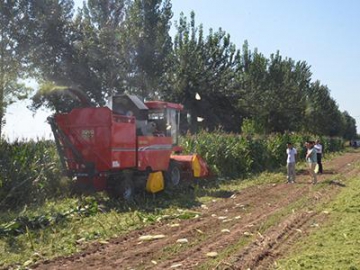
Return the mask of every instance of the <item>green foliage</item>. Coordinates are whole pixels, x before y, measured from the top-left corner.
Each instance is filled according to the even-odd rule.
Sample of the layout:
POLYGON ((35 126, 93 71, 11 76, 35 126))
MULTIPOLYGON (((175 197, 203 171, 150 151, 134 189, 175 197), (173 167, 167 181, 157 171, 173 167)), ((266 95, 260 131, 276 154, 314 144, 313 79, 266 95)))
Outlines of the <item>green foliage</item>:
MULTIPOLYGON (((74 17, 73 1, 50 1, 46 4, 42 3, 29 3, 35 25, 36 33, 31 50, 31 61, 38 70, 37 75, 41 85, 54 83, 63 86, 79 88, 97 105, 104 105, 106 99, 109 95, 124 92, 123 82, 126 75, 123 65, 124 61, 121 34, 123 27, 125 9, 123 0, 94 1, 84 1, 84 5, 74 17), (48 11, 52 11, 58 16, 49 16, 48 11), (43 10, 42 5, 48 7, 43 10)), ((42 88, 33 99, 33 108, 37 109, 43 105, 53 108, 62 108, 62 111, 68 111, 78 104, 66 95, 41 95, 42 88)))
POLYGON ((264 129, 259 122, 253 119, 245 118, 242 123, 241 130, 242 134, 250 135, 259 134, 263 134, 265 133, 264 129))
POLYGON ((26 142, 17 141, 10 143, 0 140, 0 208, 13 207, 20 207, 27 203, 38 203, 52 196, 57 196, 63 193, 66 186, 63 186, 58 158, 54 143, 50 141, 40 141, 36 142, 32 141, 26 142))
MULTIPOLYGON (((39 23, 34 25, 36 37, 31 50, 31 62, 37 67, 39 80, 43 82, 53 82, 58 85, 77 88, 82 90, 94 104, 103 105, 109 96, 126 92, 135 93, 143 98, 156 97, 162 89, 169 85, 167 70, 169 69, 168 59, 172 49, 171 39, 169 34, 170 26, 170 20, 172 16, 170 1, 136 0, 132 1, 116 0, 94 0, 84 1, 83 7, 73 17, 72 1, 57 1, 53 0, 48 3, 58 16, 49 16, 48 10, 34 3, 29 4, 33 20, 39 23), (52 25, 55 29, 49 29, 52 25)), ((43 105, 53 108, 63 107, 64 112, 77 105, 69 97, 42 95, 40 90, 33 100, 33 108, 37 109, 43 105)))
MULTIPOLYGON (((178 190, 174 199, 174 194, 165 192, 157 195, 155 200, 152 195, 146 196, 138 196, 134 202, 128 204, 121 201, 113 200, 100 193, 94 196, 56 200, 49 200, 45 204, 25 209, 18 213, 14 212, 2 213, 0 217, 0 249, 5 252, 0 252, 0 267, 18 266, 20 268, 29 261, 33 263, 41 259, 70 254, 80 250, 90 243, 96 241, 104 242, 111 237, 115 237, 146 225, 161 222, 176 222, 196 218, 202 213, 188 209, 199 204, 193 193, 188 190, 178 190), (34 249, 42 258, 34 256, 34 249)), ((206 193, 202 190, 202 194, 206 193)))
POLYGON ((268 59, 262 54, 257 51, 251 52, 246 41, 243 46, 241 61, 242 70, 238 73, 236 78, 238 87, 236 91, 238 99, 238 109, 242 111, 245 116, 253 120, 262 127, 265 133, 292 131, 299 132, 303 124, 303 117, 306 106, 306 91, 309 86, 311 75, 309 66, 304 62, 300 61, 296 62, 290 58, 283 58, 279 52, 270 55, 270 59, 268 59))
MULTIPOLYGON (((221 131, 210 133, 203 131, 195 135, 189 135, 182 137, 182 144, 186 152, 191 153, 198 153, 205 159, 210 166, 213 173, 225 177, 243 177, 249 174, 276 169, 282 166, 286 163, 286 145, 290 140, 298 151, 297 157, 299 161, 304 160, 306 153, 304 146, 304 142, 308 140, 315 140, 317 137, 305 134, 271 134, 266 136, 229 134, 221 131)), ((344 141, 340 138, 335 138, 319 137, 320 140, 324 146, 325 153, 328 153, 342 150, 344 146, 344 141)))
POLYGON ((141 98, 157 98, 163 90, 171 87, 169 82, 170 58, 172 51, 172 40, 169 32, 171 25, 172 12, 170 0, 132 0, 126 10, 125 30, 121 33, 123 36, 122 41, 124 45, 124 51, 126 67, 126 73, 132 76, 127 76, 126 88, 130 92, 138 94, 141 98))
POLYGON ((186 110, 191 116, 191 120, 188 127, 192 132, 197 131, 200 126, 213 130, 220 126, 227 130, 234 130, 238 131, 240 126, 240 119, 235 110, 235 106, 236 100, 232 98, 232 90, 231 85, 238 67, 239 56, 239 52, 231 41, 230 35, 220 28, 216 31, 210 29, 209 33, 205 38, 202 25, 197 26, 195 22, 195 12, 190 13, 190 20, 182 13, 179 21, 176 25, 177 32, 174 41, 171 72, 171 87, 162 95, 167 99, 184 104, 186 110), (201 124, 197 121, 198 116, 204 119, 201 124))
POLYGON ((2 1, 0 4, 0 82, 0 140, 2 136, 2 127, 5 122, 4 118, 7 106, 16 101, 25 99, 31 91, 32 90, 19 80, 26 78, 26 70, 25 55, 23 50, 24 42, 20 34, 27 22, 26 15, 25 17, 21 9, 22 5, 20 0, 16 1, 2 1))
POLYGON ((136 94, 142 98, 152 99, 161 97, 185 105, 185 114, 191 114, 190 123, 182 122, 182 129, 194 132, 202 128, 212 130, 219 128, 231 132, 239 132, 244 119, 251 119, 263 133, 303 132, 331 136, 342 136, 353 139, 356 132, 355 120, 347 114, 341 113, 335 101, 331 98, 329 89, 318 81, 312 82, 310 65, 305 62, 282 56, 278 50, 267 58, 255 48, 253 52, 249 49, 249 44, 245 41, 241 52, 232 42, 229 34, 221 28, 217 30, 210 29, 206 36, 202 24, 196 25, 195 12, 191 12, 189 20, 183 13, 176 25, 176 33, 173 41, 170 36, 172 13, 170 0, 88 0, 75 12, 73 0, 42 0, 34 1, 16 0, 2 3, 0 22, 6 30, 1 32, 0 83, 0 124, 6 107, 16 97, 26 97, 28 89, 18 81, 29 76, 37 79, 38 84, 44 86, 33 98, 33 110, 45 105, 63 112, 80 105, 67 95, 43 95, 43 90, 50 84, 65 86, 82 90, 94 104, 102 106, 110 95, 126 92, 136 94), (197 122, 198 117, 203 119, 202 123, 197 122))
POLYGON ((344 127, 343 134, 344 139, 350 140, 356 138, 357 134, 356 127, 356 122, 354 118, 350 116, 348 112, 346 111, 345 110, 342 114, 344 123, 344 127))
POLYGON ((70 218, 75 217, 73 216, 86 217, 93 216, 99 213, 100 209, 97 201, 91 198, 89 198, 83 202, 73 206, 69 209, 63 212, 55 212, 52 210, 51 212, 43 213, 39 215, 30 215, 26 213, 26 210, 14 219, 6 223, 0 224, 0 236, 15 236, 26 233, 30 230, 34 231, 58 224, 65 221, 70 218))
POLYGON ((308 102, 307 109, 305 117, 306 123, 306 130, 313 133, 322 135, 333 136, 344 136, 344 130, 349 127, 345 122, 345 120, 339 110, 335 100, 330 96, 330 89, 326 86, 321 84, 320 81, 315 81, 317 82, 312 83, 308 91, 308 102))

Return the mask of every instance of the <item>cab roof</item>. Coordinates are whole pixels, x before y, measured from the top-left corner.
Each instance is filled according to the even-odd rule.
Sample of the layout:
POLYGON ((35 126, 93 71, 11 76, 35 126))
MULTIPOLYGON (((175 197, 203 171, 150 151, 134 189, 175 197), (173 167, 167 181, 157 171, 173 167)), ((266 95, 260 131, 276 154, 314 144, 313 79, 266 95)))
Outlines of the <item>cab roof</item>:
POLYGON ((161 109, 170 108, 178 110, 183 110, 184 106, 180 104, 167 102, 161 101, 146 101, 145 104, 149 109, 161 109))

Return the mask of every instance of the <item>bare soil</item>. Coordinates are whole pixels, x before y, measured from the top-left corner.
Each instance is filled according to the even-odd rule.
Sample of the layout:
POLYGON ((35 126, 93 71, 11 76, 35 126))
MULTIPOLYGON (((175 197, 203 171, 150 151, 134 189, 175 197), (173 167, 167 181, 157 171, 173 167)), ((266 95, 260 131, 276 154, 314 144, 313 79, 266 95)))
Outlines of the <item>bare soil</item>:
POLYGON ((325 173, 318 176, 318 185, 311 185, 308 172, 298 172, 296 184, 283 184, 266 184, 247 188, 233 194, 227 198, 216 199, 204 206, 193 209, 200 213, 199 217, 187 220, 163 222, 148 226, 111 240, 105 244, 93 244, 83 252, 67 257, 61 257, 51 261, 44 261, 33 266, 32 269, 270 269, 276 260, 286 255, 290 247, 300 239, 318 228, 318 225, 326 221, 327 213, 316 209, 316 206, 330 201, 341 189, 346 188, 346 180, 359 174, 360 169, 352 164, 360 160, 360 153, 348 153, 324 163, 325 173), (145 235, 164 235, 164 238, 148 241, 142 241, 138 238, 145 235), (214 259, 206 255, 210 252, 219 253, 214 259), (177 239, 188 239, 188 243, 177 243, 177 239))

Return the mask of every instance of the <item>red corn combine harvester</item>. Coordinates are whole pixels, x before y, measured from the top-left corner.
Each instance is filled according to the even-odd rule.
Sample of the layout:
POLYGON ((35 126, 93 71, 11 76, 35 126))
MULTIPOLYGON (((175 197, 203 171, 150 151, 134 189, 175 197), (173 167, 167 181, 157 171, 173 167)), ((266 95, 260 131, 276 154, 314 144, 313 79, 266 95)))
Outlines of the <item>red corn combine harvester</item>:
POLYGON ((109 101, 109 107, 94 107, 82 100, 86 107, 73 109, 70 113, 56 114, 47 119, 52 129, 62 165, 66 175, 76 180, 76 186, 86 190, 97 191, 106 191, 111 195, 129 200, 133 194, 134 189, 141 188, 153 193, 163 190, 165 186, 177 186, 183 178, 191 179, 208 176, 209 172, 206 162, 197 154, 187 155, 181 155, 182 149, 178 144, 180 112, 184 107, 179 104, 157 101, 142 102, 137 96, 129 95, 112 96, 109 101))

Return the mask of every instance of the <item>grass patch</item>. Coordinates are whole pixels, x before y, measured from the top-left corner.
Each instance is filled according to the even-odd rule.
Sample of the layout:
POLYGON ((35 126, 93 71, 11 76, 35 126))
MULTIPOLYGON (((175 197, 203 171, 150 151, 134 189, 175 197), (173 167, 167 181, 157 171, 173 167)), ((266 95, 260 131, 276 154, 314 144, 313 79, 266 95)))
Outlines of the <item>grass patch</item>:
POLYGON ((358 254, 360 254, 360 228, 359 224, 360 206, 360 177, 357 176, 351 179, 348 179, 346 183, 347 187, 343 188, 342 192, 329 204, 327 204, 325 210, 330 212, 328 221, 318 230, 305 239, 295 245, 289 252, 289 254, 294 254, 276 262, 274 269, 360 269, 360 258, 358 254))

